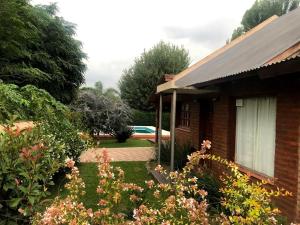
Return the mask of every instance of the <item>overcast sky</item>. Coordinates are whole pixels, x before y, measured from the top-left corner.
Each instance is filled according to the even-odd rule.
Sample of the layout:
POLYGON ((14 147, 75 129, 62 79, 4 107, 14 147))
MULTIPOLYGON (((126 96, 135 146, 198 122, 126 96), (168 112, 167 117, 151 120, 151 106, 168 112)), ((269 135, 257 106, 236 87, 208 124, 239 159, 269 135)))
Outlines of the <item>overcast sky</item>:
POLYGON ((253 4, 254 0, 146 0, 53 0, 32 0, 32 4, 47 4, 51 2, 57 2, 59 9, 59 15, 71 22, 77 24, 77 37, 83 44, 83 51, 88 54, 87 64, 88 68, 85 75, 87 85, 91 86, 98 80, 102 81, 105 87, 113 87, 117 88, 118 81, 124 69, 129 67, 133 62, 135 57, 137 57, 145 50, 150 48, 161 40, 183 46, 189 51, 193 64, 212 51, 224 45, 226 41, 231 35, 233 29, 239 25, 243 14, 253 4))

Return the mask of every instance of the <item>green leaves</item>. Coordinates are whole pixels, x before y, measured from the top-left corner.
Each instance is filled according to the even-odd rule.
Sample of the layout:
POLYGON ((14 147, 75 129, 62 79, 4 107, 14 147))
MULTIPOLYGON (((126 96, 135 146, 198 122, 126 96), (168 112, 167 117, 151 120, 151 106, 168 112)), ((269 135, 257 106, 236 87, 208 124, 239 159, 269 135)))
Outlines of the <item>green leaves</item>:
POLYGON ((244 14, 241 22, 241 26, 240 26, 234 30, 232 35, 231 40, 233 40, 256 26, 265 20, 269 18, 274 15, 280 16, 287 13, 292 10, 298 7, 300 2, 300 0, 256 0, 250 9, 247 10, 244 14))
POLYGON ((54 99, 50 94, 43 90, 36 88, 35 86, 29 85, 20 88, 16 85, 0 83, 0 108, 5 109, 0 111, 0 122, 4 122, 9 119, 14 115, 15 119, 28 120, 53 120, 53 118, 58 118, 62 120, 66 120, 66 116, 68 112, 68 108, 59 102, 54 99))
POLYGON ((140 57, 136 58, 134 64, 128 69, 124 71, 122 76, 119 82, 119 86, 121 93, 121 98, 130 104, 132 108, 146 111, 155 109, 154 108, 149 101, 152 94, 156 92, 156 87, 161 79, 166 74, 172 74, 176 75, 183 70, 188 67, 190 60, 188 52, 182 47, 178 47, 174 45, 168 43, 160 42, 148 51, 143 52, 140 57))
POLYGON ((15 127, 9 126, 5 129, 1 135, 0 142, 0 157, 1 161, 0 172, 0 189, 1 203, 4 209, 0 209, 0 218, 2 212, 8 211, 12 211, 12 214, 16 215, 20 214, 15 211, 19 209, 24 210, 24 214, 29 215, 33 213, 41 199, 46 196, 45 188, 51 181, 53 175, 64 163, 65 155, 60 143, 56 140, 54 136, 50 136, 45 133, 43 126, 35 124, 35 128, 22 130, 15 127))
POLYGON ((11 208, 16 208, 19 204, 21 202, 22 198, 14 198, 10 199, 8 203, 11 208))
POLYGON ((87 66, 82 62, 86 56, 82 51, 82 47, 80 42, 74 38, 75 32, 75 25, 56 15, 57 8, 55 4, 47 6, 32 6, 25 0, 0 0, 0 80, 6 83, 13 83, 22 86, 28 84, 32 84, 41 88, 45 89, 57 99, 65 103, 69 103, 74 97, 78 88, 84 81, 84 72, 87 66))
POLYGON ((102 132, 111 134, 117 138, 123 136, 125 140, 131 136, 132 130, 128 128, 132 121, 132 111, 129 106, 119 99, 115 98, 108 97, 102 94, 102 95, 96 92, 95 89, 89 88, 85 88, 80 90, 78 97, 74 103, 73 101, 72 108, 82 116, 83 122, 88 129, 92 132, 102 132))
POLYGON ((20 88, 16 85, 0 83, 0 108, 5 110, 0 110, 0 124, 6 124, 9 128, 0 132, 0 157, 1 161, 0 166, 0 200, 3 205, 3 211, 0 208, 0 221, 1 219, 1 213, 7 210, 12 211, 12 215, 20 215, 15 210, 21 208, 24 210, 23 215, 30 215, 37 206, 42 198, 49 194, 46 190, 48 185, 53 185, 52 179, 52 175, 62 167, 67 156, 77 160, 80 154, 86 147, 85 142, 80 139, 77 129, 72 125, 69 119, 70 110, 61 103, 57 101, 47 92, 30 85, 20 88), (21 119, 35 121, 35 126, 31 131, 26 129, 24 130, 13 128, 14 122, 21 119), (11 117, 14 120, 10 121, 11 117))

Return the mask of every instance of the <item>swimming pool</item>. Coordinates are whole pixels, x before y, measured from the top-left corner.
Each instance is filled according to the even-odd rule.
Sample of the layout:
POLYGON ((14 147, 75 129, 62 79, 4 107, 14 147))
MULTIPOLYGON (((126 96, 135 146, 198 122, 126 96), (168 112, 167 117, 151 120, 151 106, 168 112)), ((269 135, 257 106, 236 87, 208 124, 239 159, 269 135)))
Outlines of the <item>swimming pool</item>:
MULTIPOLYGON (((134 132, 132 136, 132 138, 145 139, 155 139, 156 132, 156 128, 153 126, 131 126, 134 132)), ((164 140, 168 140, 170 137, 170 132, 165 130, 162 130, 162 137, 164 140)))
POLYGON ((133 126, 134 133, 141 134, 151 134, 155 133, 155 130, 152 129, 148 127, 138 126, 133 126))

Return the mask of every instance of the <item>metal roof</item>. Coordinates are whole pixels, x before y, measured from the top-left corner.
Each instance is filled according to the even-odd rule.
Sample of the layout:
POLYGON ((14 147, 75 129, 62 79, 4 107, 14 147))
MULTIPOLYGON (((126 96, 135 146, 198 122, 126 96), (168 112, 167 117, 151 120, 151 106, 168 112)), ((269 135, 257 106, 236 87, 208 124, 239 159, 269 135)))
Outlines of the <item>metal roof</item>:
POLYGON ((176 86, 181 87, 190 86, 223 78, 244 72, 253 70, 263 66, 269 61, 294 45, 300 42, 300 7, 276 19, 261 29, 246 38, 234 46, 230 48, 186 75, 175 82, 176 86))

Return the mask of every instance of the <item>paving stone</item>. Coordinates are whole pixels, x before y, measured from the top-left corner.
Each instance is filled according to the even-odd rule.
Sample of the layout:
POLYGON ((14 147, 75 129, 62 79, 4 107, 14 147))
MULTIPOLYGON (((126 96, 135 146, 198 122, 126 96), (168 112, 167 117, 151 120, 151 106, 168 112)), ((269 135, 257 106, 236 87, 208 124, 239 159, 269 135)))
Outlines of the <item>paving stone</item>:
MULTIPOLYGON (((105 149, 108 153, 108 154, 112 161, 148 161, 154 158, 155 154, 154 147, 133 147, 129 148, 107 148, 105 149)), ((102 148, 94 148, 86 151, 81 154, 80 159, 81 162, 97 162, 97 155, 101 155, 102 151, 105 150, 102 148)))

